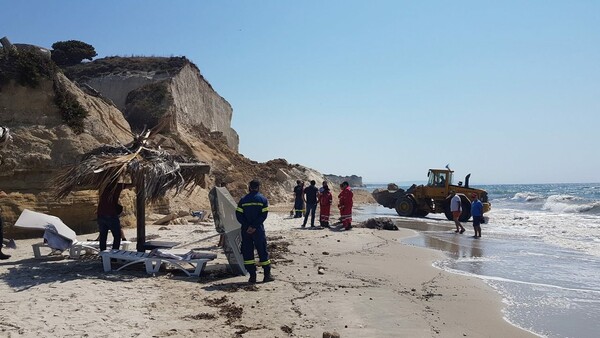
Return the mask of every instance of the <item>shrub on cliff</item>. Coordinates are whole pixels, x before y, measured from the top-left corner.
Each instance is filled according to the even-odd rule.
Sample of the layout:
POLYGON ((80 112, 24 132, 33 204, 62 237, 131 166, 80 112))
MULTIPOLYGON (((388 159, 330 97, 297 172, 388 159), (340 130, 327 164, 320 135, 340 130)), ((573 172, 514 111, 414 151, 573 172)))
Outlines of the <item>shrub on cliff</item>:
POLYGON ((98 56, 93 46, 84 42, 76 40, 69 40, 67 41, 61 41, 55 42, 52 46, 51 56, 53 61, 60 66, 70 66, 78 64, 83 60, 86 59, 91 61, 93 57, 98 56))
POLYGON ((163 81, 146 85, 132 91, 127 96, 126 101, 125 118, 130 124, 132 130, 141 131, 144 127, 151 128, 155 126, 165 114, 167 110, 173 103, 173 99, 167 88, 167 84, 163 81))
POLYGON ((4 55, 0 55, 0 88, 12 80, 22 87, 37 88, 42 80, 46 80, 53 81, 54 98, 54 102, 60 110, 62 118, 65 124, 72 128, 75 133, 80 134, 83 130, 83 122, 88 113, 83 106, 81 106, 73 94, 69 92, 59 80, 57 74, 61 71, 54 62, 45 55, 34 50, 21 49, 17 52, 11 51, 4 55))
POLYGON ((52 79, 55 75, 58 69, 53 61, 42 54, 31 50, 21 50, 17 52, 8 51, 6 55, 0 58, 0 87, 4 84, 11 80, 15 80, 17 84, 25 87, 36 88, 42 79, 52 79))
POLYGON ((62 119, 76 134, 81 134, 84 130, 84 120, 88 115, 87 111, 77 100, 74 94, 68 91, 56 78, 54 84, 54 88, 55 96, 54 101, 56 105, 60 110, 62 119))

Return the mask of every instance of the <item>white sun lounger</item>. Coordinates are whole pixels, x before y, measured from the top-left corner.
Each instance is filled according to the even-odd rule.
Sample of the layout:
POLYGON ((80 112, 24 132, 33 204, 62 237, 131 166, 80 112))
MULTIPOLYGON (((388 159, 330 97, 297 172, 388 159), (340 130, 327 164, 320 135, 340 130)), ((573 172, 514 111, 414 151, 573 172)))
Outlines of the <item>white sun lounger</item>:
MULTIPOLYGON (((71 259, 80 258, 83 254, 90 253, 96 253, 100 252, 99 245, 99 241, 75 241, 69 248, 69 255, 71 259)), ((32 244, 33 253, 35 258, 42 258, 41 251, 41 247, 46 247, 52 249, 44 242, 32 244)), ((120 249, 124 250, 128 250, 132 242, 128 241, 121 241, 120 249)))
POLYGON ((109 272, 113 270, 112 268, 111 259, 115 259, 129 262, 115 270, 116 272, 136 263, 144 263, 147 274, 155 274, 159 271, 162 264, 167 264, 175 267, 183 271, 189 276, 199 276, 204 268, 207 262, 216 258, 216 254, 209 252, 194 252, 194 257, 201 257, 199 258, 192 258, 190 254, 182 254, 172 253, 167 251, 157 254, 153 252, 148 253, 144 252, 117 250, 105 250, 99 254, 102 258, 103 266, 105 272, 109 272), (190 265, 194 268, 193 272, 188 271, 184 266, 185 264, 190 265))

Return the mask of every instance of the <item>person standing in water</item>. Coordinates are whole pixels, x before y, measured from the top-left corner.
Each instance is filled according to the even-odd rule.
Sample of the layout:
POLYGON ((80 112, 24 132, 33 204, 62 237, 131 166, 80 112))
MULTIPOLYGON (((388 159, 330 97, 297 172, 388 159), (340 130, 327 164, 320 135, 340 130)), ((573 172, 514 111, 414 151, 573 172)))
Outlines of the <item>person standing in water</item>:
POLYGON ((471 208, 471 212, 473 219, 473 225, 475 234, 474 234, 473 238, 481 238, 481 226, 483 215, 483 206, 482 202, 478 198, 476 193, 471 194, 472 199, 471 208))
POLYGON ((461 198, 453 190, 449 192, 451 197, 450 204, 450 211, 451 209, 453 219, 455 223, 456 228, 455 232, 461 234, 465 232, 465 229, 460 222, 459 218, 460 218, 462 208, 461 203, 461 198))

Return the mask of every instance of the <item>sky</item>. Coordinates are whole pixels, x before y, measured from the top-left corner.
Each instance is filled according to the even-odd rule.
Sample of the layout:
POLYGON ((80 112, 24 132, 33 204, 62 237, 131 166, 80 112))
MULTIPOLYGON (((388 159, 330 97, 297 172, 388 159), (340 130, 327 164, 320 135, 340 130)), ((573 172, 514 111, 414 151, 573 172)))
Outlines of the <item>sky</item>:
POLYGON ((459 178, 471 173, 471 184, 580 183, 600 182, 600 1, 507 0, 503 1, 352 1, 296 1, 274 0, 252 1, 157 1, 149 0, 123 1, 1 1, 0 36, 7 36, 14 43, 30 43, 50 48, 55 41, 81 40, 94 46, 99 56, 185 56, 196 64, 213 87, 233 108, 232 126, 240 135, 240 154, 259 162, 282 157, 328 174, 363 176, 363 181, 374 183, 425 181, 428 168, 451 167, 459 178))

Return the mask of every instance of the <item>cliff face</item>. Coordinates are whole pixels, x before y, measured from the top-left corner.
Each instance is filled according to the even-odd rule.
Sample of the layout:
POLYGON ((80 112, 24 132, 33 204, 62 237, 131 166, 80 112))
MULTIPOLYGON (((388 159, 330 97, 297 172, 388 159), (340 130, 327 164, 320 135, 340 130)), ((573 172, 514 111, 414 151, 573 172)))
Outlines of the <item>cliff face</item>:
POLYGON ((336 185, 338 185, 345 181, 347 181, 351 187, 360 187, 364 186, 362 181, 362 177, 354 175, 348 176, 341 176, 329 174, 326 174, 325 177, 326 179, 336 185))
POLYGON ((100 99, 86 95, 61 74, 57 74, 57 79, 76 99, 87 110, 88 116, 83 120, 84 132, 78 135, 63 122, 60 111, 54 102, 53 80, 42 80, 37 88, 24 87, 12 82, 3 85, 0 91, 0 124, 10 128, 13 142, 0 150, 0 188, 9 194, 8 198, 0 199, 0 205, 4 219, 9 223, 14 222, 23 208, 47 212, 61 217, 69 224, 77 224, 80 229, 94 228, 95 210, 98 194, 94 191, 83 191, 72 195, 65 201, 58 201, 52 198, 47 186, 57 172, 66 165, 75 163, 81 155, 103 144, 112 144, 125 143, 131 140, 129 125, 117 109, 100 99))
MULTIPOLYGON (((208 191, 213 186, 226 186, 236 199, 247 193, 247 183, 254 178, 261 180, 263 192, 272 204, 291 201, 295 179, 323 181, 323 176, 317 171, 298 165, 292 165, 281 159, 259 164, 237 153, 237 134, 230 126, 232 110, 229 104, 213 90, 193 65, 181 58, 154 60, 152 66, 158 71, 147 71, 147 61, 142 60, 144 67, 132 67, 126 59, 119 57, 118 72, 114 72, 115 68, 108 68, 109 72, 95 77, 94 72, 79 73, 79 81, 87 79, 103 94, 88 95, 60 72, 55 74, 55 78, 46 78, 34 87, 20 85, 13 81, 0 81, 0 125, 10 127, 13 142, 0 150, 0 189, 8 193, 9 197, 0 199, 3 217, 7 225, 5 231, 9 237, 28 235, 11 226, 24 208, 58 216, 79 234, 97 230, 95 211, 98 197, 97 192, 88 190, 76 191, 63 200, 54 200, 49 185, 54 176, 66 166, 77 163, 83 154, 105 144, 111 145, 126 144, 132 140, 130 124, 125 114, 102 95, 112 95, 111 100, 127 106, 128 94, 136 90, 140 97, 153 92, 140 90, 150 85, 160 84, 157 88, 166 90, 159 97, 164 106, 162 110, 153 112, 171 116, 170 127, 152 139, 164 148, 183 155, 188 155, 210 164, 212 173, 206 177, 206 188, 197 187, 191 193, 174 196, 170 194, 163 199, 146 207, 148 213, 167 213, 202 209, 209 210, 208 191), (56 87, 58 83, 88 114, 82 121, 81 132, 76 132, 64 121, 65 111, 56 104, 56 87), (163 62, 172 62, 165 66, 163 62)), ((122 224, 132 227, 135 223, 135 195, 133 191, 123 191, 120 201, 125 208, 122 224)), ((144 108, 144 100, 138 107, 144 108)))
POLYGON ((0 187, 5 190, 24 189, 39 190, 43 188, 42 182, 46 181, 46 175, 67 164, 71 164, 83 154, 103 144, 112 144, 125 143, 131 141, 131 132, 128 123, 116 108, 97 98, 86 95, 60 73, 57 78, 87 111, 88 115, 84 120, 84 132, 78 135, 62 121, 59 108, 54 104, 53 83, 49 80, 42 81, 39 87, 34 89, 20 86, 13 83, 3 86, 0 92, 0 124, 10 127, 14 142, 1 150, 2 161, 0 165, 0 187), (27 181, 13 180, 14 174, 23 177, 27 181))
POLYGON ((233 151, 238 151, 239 139, 238 134, 231 127, 231 122, 233 111, 229 103, 217 93, 204 78, 196 67, 186 59, 177 66, 161 72, 154 70, 146 70, 140 64, 147 64, 147 67, 157 67, 155 63, 159 62, 158 58, 118 58, 107 58, 78 66, 79 70, 67 72, 79 82, 87 84, 114 102, 121 111, 127 114, 128 95, 132 92, 147 85, 164 82, 169 95, 172 100, 168 112, 173 114, 173 122, 170 127, 171 131, 180 131, 198 127, 202 125, 212 132, 220 132, 224 135, 228 145, 233 151), (118 69, 110 69, 108 73, 102 68, 95 72, 81 72, 85 68, 93 69, 98 66, 94 63, 124 63, 125 59, 129 60, 129 64, 122 64, 118 69))

